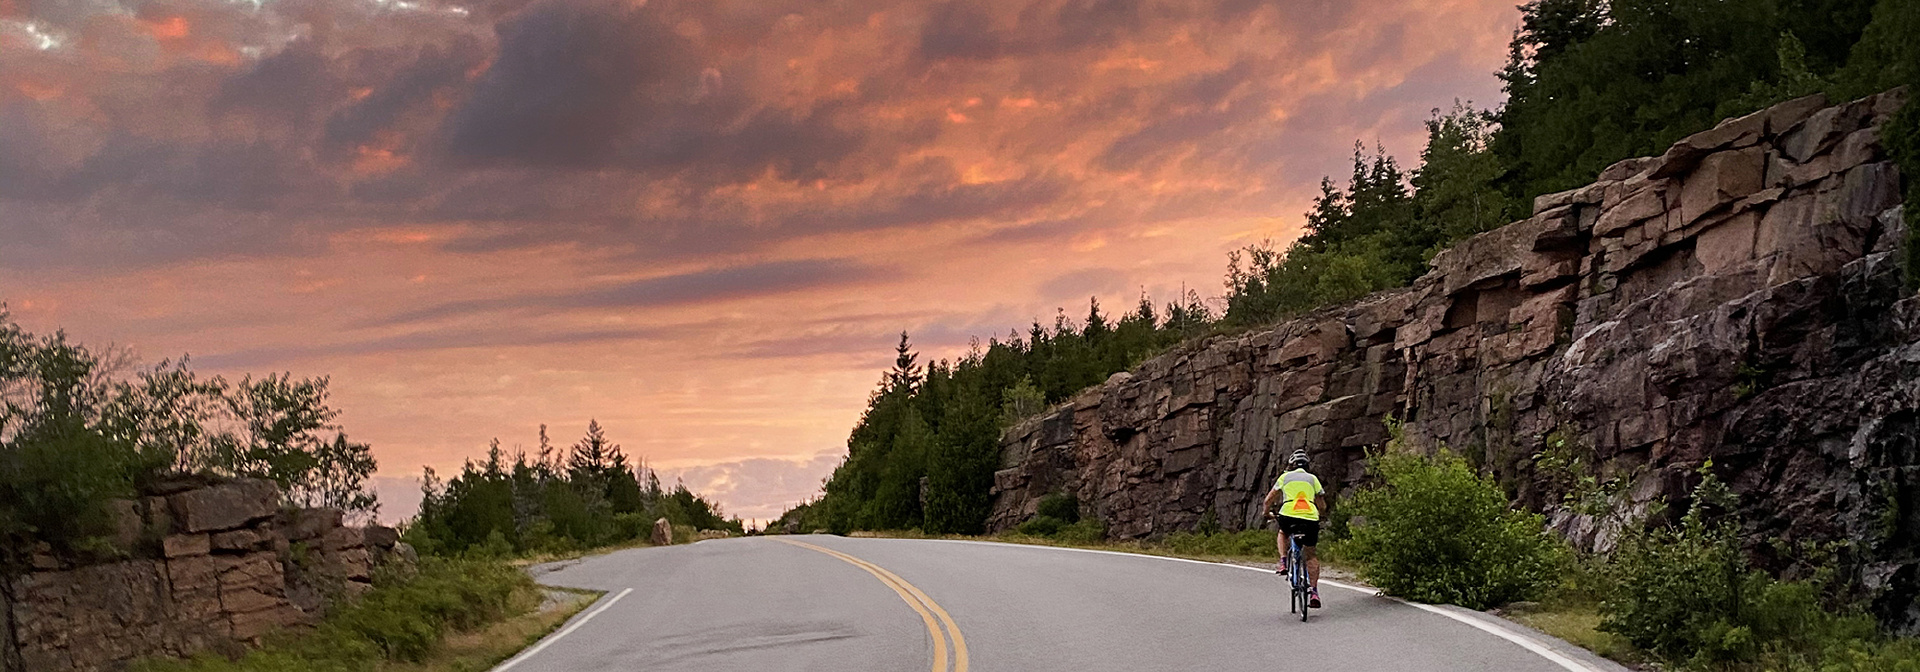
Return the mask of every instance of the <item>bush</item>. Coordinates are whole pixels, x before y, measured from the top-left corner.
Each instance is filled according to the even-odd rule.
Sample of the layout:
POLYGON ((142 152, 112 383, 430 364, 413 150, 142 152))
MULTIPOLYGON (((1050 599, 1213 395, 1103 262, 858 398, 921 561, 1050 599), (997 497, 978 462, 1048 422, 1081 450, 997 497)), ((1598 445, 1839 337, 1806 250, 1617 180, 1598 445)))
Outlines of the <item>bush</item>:
POLYGON ((1072 494, 1052 493, 1042 497, 1037 505, 1037 515, 1051 517, 1068 524, 1075 523, 1080 520, 1079 505, 1076 497, 1072 494))
POLYGON ((1047 537, 1058 533, 1067 526, 1066 522, 1052 516, 1044 515, 1037 515, 1031 519, 1020 524, 1015 529, 1017 533, 1033 536, 1047 537))
POLYGON ((58 555, 97 559, 126 553, 108 542, 115 529, 112 501, 133 498, 160 479, 182 472, 275 479, 290 504, 335 506, 361 513, 373 512, 377 502, 364 486, 375 466, 368 445, 349 442, 332 422, 338 412, 326 405, 327 379, 295 380, 285 374, 231 383, 220 377, 201 379, 182 362, 167 362, 129 377, 132 352, 112 349, 97 352, 69 341, 63 332, 41 337, 22 330, 0 304, 0 573, 19 570, 37 545, 44 542, 58 555))
POLYGON ((1422 602, 1452 603, 1477 610, 1536 596, 1553 583, 1568 556, 1567 548, 1546 532, 1542 515, 1510 509, 1507 498, 1496 482, 1477 474, 1463 458, 1444 449, 1432 457, 1395 451, 1398 440, 1386 450, 1369 456, 1369 468, 1380 481, 1353 497, 1351 513, 1367 523, 1353 526, 1346 550, 1362 565, 1361 576, 1387 593, 1422 602))
POLYGON ((1601 605, 1601 630, 1619 634, 1638 647, 1689 667, 1755 666, 1760 669, 1892 669, 1893 654, 1903 646, 1911 652, 1912 645, 1880 643, 1874 620, 1855 608, 1829 603, 1830 572, 1806 580, 1781 582, 1753 569, 1740 547, 1738 520, 1731 515, 1733 495, 1709 472, 1710 462, 1693 494, 1693 505, 1677 527, 1645 530, 1623 540, 1605 568, 1613 588, 1601 605))

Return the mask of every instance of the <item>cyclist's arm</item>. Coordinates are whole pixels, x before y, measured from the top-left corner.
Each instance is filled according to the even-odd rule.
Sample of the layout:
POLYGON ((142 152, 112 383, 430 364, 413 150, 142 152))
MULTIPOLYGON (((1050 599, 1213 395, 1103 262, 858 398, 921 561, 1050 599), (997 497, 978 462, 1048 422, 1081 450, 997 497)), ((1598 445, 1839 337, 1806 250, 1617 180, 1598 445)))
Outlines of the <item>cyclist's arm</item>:
POLYGON ((1276 497, 1281 491, 1276 488, 1269 490, 1263 501, 1263 504, 1261 509, 1263 513, 1271 511, 1276 497))

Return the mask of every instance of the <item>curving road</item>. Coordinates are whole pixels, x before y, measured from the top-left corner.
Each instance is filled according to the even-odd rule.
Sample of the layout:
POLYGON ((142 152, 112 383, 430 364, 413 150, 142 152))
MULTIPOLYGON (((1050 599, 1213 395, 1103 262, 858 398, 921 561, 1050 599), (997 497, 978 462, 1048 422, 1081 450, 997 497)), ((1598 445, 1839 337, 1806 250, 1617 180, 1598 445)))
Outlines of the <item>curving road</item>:
POLYGON ((714 540, 686 546, 636 549, 535 568, 541 583, 607 591, 607 595, 548 638, 495 668, 496 672, 631 670, 882 670, 983 671, 1252 669, 1387 670, 1610 671, 1625 670, 1565 643, 1473 611, 1404 603, 1322 581, 1323 608, 1307 623, 1288 618, 1284 582, 1269 572, 1241 567, 1136 555, 981 542, 794 536, 714 540))

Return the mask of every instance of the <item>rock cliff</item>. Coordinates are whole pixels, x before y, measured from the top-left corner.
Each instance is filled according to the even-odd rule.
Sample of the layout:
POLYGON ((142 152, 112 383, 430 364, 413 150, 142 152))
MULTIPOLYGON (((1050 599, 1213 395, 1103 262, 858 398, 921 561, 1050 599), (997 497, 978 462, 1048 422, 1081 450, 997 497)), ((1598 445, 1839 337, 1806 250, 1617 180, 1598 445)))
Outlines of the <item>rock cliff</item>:
POLYGON ((279 489, 270 481, 242 479, 216 482, 183 481, 161 486, 141 500, 115 502, 121 533, 112 543, 127 560, 82 563, 36 552, 31 570, 6 579, 0 591, 0 669, 45 672, 119 669, 134 658, 151 655, 188 655, 206 650, 232 651, 276 628, 313 623, 333 599, 367 590, 373 568, 388 558, 413 558, 392 528, 345 526, 340 509, 282 509, 279 489))
POLYGON ((1882 150, 1878 129, 1905 99, 1901 91, 1834 105, 1817 96, 1790 101, 1681 140, 1660 156, 1620 161, 1587 187, 1537 198, 1532 217, 1465 241, 1433 258, 1431 271, 1413 285, 1239 335, 1188 343, 1006 432, 989 527, 1002 530, 1026 519, 1046 492, 1071 492, 1119 538, 1146 537, 1192 528, 1211 511, 1229 529, 1254 525, 1259 501, 1287 452, 1305 448, 1331 490, 1348 493, 1365 478, 1365 450, 1386 440, 1385 418, 1399 418, 1415 446, 1452 446, 1501 479, 1518 501, 1550 513, 1556 529, 1588 548, 1608 548, 1620 524, 1561 509, 1562 486, 1533 458, 1550 444, 1624 486, 1612 497, 1615 510, 1645 513, 1656 500, 1680 510, 1707 459, 1740 496, 1755 554, 1771 570, 1796 572, 1795 560, 1758 541, 1848 542, 1840 560, 1886 621, 1911 633, 1920 629, 1920 300, 1904 288, 1898 250, 1905 238, 1900 211, 1901 176, 1882 150))

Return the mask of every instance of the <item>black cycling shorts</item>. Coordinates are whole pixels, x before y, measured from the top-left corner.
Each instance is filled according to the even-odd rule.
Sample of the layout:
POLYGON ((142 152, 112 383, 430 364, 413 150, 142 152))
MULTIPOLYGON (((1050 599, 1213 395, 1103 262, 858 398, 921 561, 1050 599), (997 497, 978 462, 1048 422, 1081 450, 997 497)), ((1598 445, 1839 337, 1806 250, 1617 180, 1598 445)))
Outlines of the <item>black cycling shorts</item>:
POLYGON ((1316 520, 1309 520, 1283 515, 1277 516, 1280 531, 1285 534, 1303 534, 1302 547, 1316 547, 1320 529, 1320 522, 1316 520))

